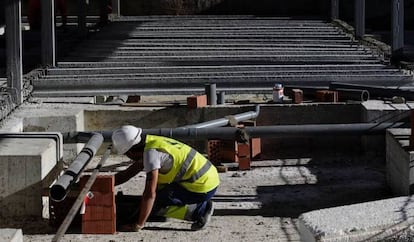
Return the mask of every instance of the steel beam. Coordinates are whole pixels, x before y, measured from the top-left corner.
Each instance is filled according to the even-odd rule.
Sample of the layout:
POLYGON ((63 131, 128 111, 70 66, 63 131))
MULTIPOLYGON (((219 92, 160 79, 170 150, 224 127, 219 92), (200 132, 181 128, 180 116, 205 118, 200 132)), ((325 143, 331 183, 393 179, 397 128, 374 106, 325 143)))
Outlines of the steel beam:
POLYGON ((21 104, 23 101, 23 86, 22 49, 22 44, 21 21, 21 0, 8 0, 5 4, 6 32, 6 45, 7 61, 6 59, 7 67, 7 81, 8 87, 16 104, 21 104))

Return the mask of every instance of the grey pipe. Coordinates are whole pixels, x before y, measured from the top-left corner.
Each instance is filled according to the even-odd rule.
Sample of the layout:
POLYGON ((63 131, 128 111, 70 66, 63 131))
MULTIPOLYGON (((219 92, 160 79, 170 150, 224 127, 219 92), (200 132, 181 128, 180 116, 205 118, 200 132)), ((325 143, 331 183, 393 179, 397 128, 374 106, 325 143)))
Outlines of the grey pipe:
POLYGON ((256 107, 256 111, 251 111, 239 114, 233 115, 231 117, 227 118, 223 118, 209 121, 192 125, 183 126, 178 128, 209 128, 226 126, 227 125, 233 120, 236 122, 245 121, 245 120, 254 119, 258 117, 260 111, 260 107, 258 104, 256 107))
POLYGON ((143 130, 143 134, 151 134, 187 140, 210 139, 239 139, 241 130, 245 132, 249 137, 274 138, 301 137, 328 135, 333 135, 337 136, 342 135, 368 135, 383 134, 386 129, 399 127, 405 124, 401 122, 399 123, 363 123, 341 124, 318 124, 296 125, 261 126, 251 127, 249 126, 242 129, 233 127, 209 128, 180 128, 170 129, 166 128, 156 129, 147 129, 143 130))
POLYGON ((217 105, 217 95, 216 84, 214 83, 209 83, 205 84, 205 92, 207 96, 207 104, 210 105, 217 105))
POLYGON ((368 90, 354 89, 338 88, 334 90, 337 91, 339 100, 353 100, 360 101, 364 102, 369 100, 370 96, 368 90))
POLYGON ((73 220, 78 212, 79 209, 84 201, 84 199, 87 194, 90 190, 95 181, 100 170, 108 158, 111 152, 111 146, 109 146, 99 162, 88 179, 85 185, 82 189, 80 193, 69 211, 66 216, 64 220, 57 231, 55 235, 52 239, 52 242, 59 241, 62 235, 64 235, 73 220))
POLYGON ((77 181, 80 175, 90 161, 95 155, 97 151, 102 144, 104 140, 102 134, 97 133, 93 133, 90 139, 79 154, 77 156, 72 163, 60 178, 56 182, 50 189, 50 197, 55 201, 62 201, 66 197, 67 193, 70 189, 71 185, 77 181))
POLYGON ((370 94, 371 97, 391 98, 395 96, 403 97, 407 99, 408 100, 414 100, 414 90, 410 89, 405 89, 407 90, 387 87, 377 86, 368 85, 354 84, 337 82, 334 82, 330 83, 329 88, 333 90, 344 88, 345 89, 354 89, 367 90, 370 94))
MULTIPOLYGON (((306 137, 320 135, 368 135, 383 134, 386 129, 391 128, 395 128, 403 126, 404 122, 399 122, 397 123, 362 123, 340 124, 316 124, 294 125, 260 126, 248 126, 242 129, 233 127, 196 128, 189 128, 185 127, 175 128, 144 129, 142 134, 150 134, 176 138, 187 140, 197 140, 218 138, 219 139, 236 139, 240 133, 240 131, 246 132, 250 137, 273 138, 300 137, 306 137)), ((79 133, 68 133, 63 135, 65 143, 79 143, 78 137, 84 138, 91 133, 85 132, 81 132, 79 133)), ((111 142, 111 137, 112 131, 95 131, 95 133, 102 133, 105 142, 111 142)))

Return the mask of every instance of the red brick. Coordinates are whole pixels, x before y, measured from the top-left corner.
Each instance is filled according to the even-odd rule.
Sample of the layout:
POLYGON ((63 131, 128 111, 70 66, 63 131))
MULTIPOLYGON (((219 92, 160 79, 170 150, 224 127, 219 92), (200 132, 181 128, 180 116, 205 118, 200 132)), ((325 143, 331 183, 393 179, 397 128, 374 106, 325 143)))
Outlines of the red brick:
POLYGON ((219 165, 221 162, 220 151, 221 141, 219 140, 208 140, 207 143, 207 149, 208 159, 215 165, 219 165))
POLYGON ((251 160, 249 156, 247 157, 239 157, 239 162, 238 160, 239 166, 239 170, 250 170, 251 168, 251 160))
POLYGON ((220 153, 221 160, 224 162, 238 162, 238 158, 237 154, 235 150, 225 149, 227 150, 221 150, 220 153))
POLYGON ((321 102, 338 102, 338 93, 337 91, 323 90, 320 90, 316 91, 316 99, 321 102))
POLYGON ((115 234, 116 232, 116 225, 111 221, 87 221, 82 224, 82 233, 85 234, 115 234))
MULTIPOLYGON (((114 190, 114 176, 112 175, 98 175, 96 178, 96 179, 90 190, 92 191, 104 193, 112 192, 113 194, 114 190)), ((80 186, 83 188, 89 178, 89 175, 85 175, 87 176, 82 176, 80 180, 80 186)))
POLYGON ((188 97, 187 98, 187 107, 190 108, 198 108, 207 106, 207 95, 193 95, 188 97))
POLYGON ((292 89, 292 100, 294 104, 301 104, 303 101, 303 91, 299 89, 292 89))
POLYGON ((252 160, 256 159, 260 159, 261 153, 261 138, 251 138, 250 141, 250 156, 252 160))
POLYGON ((250 146, 249 144, 239 143, 237 145, 237 155, 239 158, 242 157, 250 157, 250 146))
POLYGON ((93 198, 89 199, 88 204, 88 205, 93 206, 112 206, 114 203, 114 193, 108 193, 92 192, 93 196, 93 198))
MULTIPOLYGON (((85 208, 85 212, 82 216, 82 233, 87 234, 112 234, 116 232, 116 208, 115 204, 114 183, 114 175, 98 175, 95 181, 90 190, 93 196, 88 200, 85 208)), ((85 176, 81 178, 80 182, 81 188, 85 185, 89 177, 90 176, 85 176)))

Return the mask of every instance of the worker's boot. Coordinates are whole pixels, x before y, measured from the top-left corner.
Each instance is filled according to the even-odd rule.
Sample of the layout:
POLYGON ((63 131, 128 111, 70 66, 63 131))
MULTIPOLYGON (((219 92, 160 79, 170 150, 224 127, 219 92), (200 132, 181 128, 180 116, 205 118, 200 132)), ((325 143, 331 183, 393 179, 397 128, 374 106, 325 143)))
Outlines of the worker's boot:
POLYGON ((214 211, 214 205, 212 201, 211 200, 207 201, 207 202, 204 215, 196 219, 193 223, 191 227, 191 229, 195 231, 204 229, 211 219, 211 217, 214 211))

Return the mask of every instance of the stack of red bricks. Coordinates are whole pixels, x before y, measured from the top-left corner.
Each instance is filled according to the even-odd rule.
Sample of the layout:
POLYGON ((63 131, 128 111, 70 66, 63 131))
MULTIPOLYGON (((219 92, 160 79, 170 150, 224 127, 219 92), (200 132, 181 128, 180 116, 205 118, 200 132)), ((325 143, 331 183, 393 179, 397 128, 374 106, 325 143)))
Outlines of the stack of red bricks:
MULTIPOLYGON (((247 170, 251 169, 251 160, 259 158, 261 153, 261 142, 260 138, 251 138, 248 143, 244 143, 233 140, 209 140, 207 148, 208 156, 209 160, 216 166, 222 165, 222 163, 230 162, 231 163, 238 163, 239 170, 247 170)), ((249 125, 255 125, 255 122, 246 122, 240 124, 241 127, 249 125)))
MULTIPOLYGON (((90 190, 90 196, 85 199, 85 208, 84 212, 82 216, 82 234, 114 234, 116 231, 116 209, 115 200, 114 177, 113 175, 98 175, 95 181, 90 190)), ((85 185, 89 177, 90 176, 85 176, 81 178, 80 183, 82 187, 85 185)))

